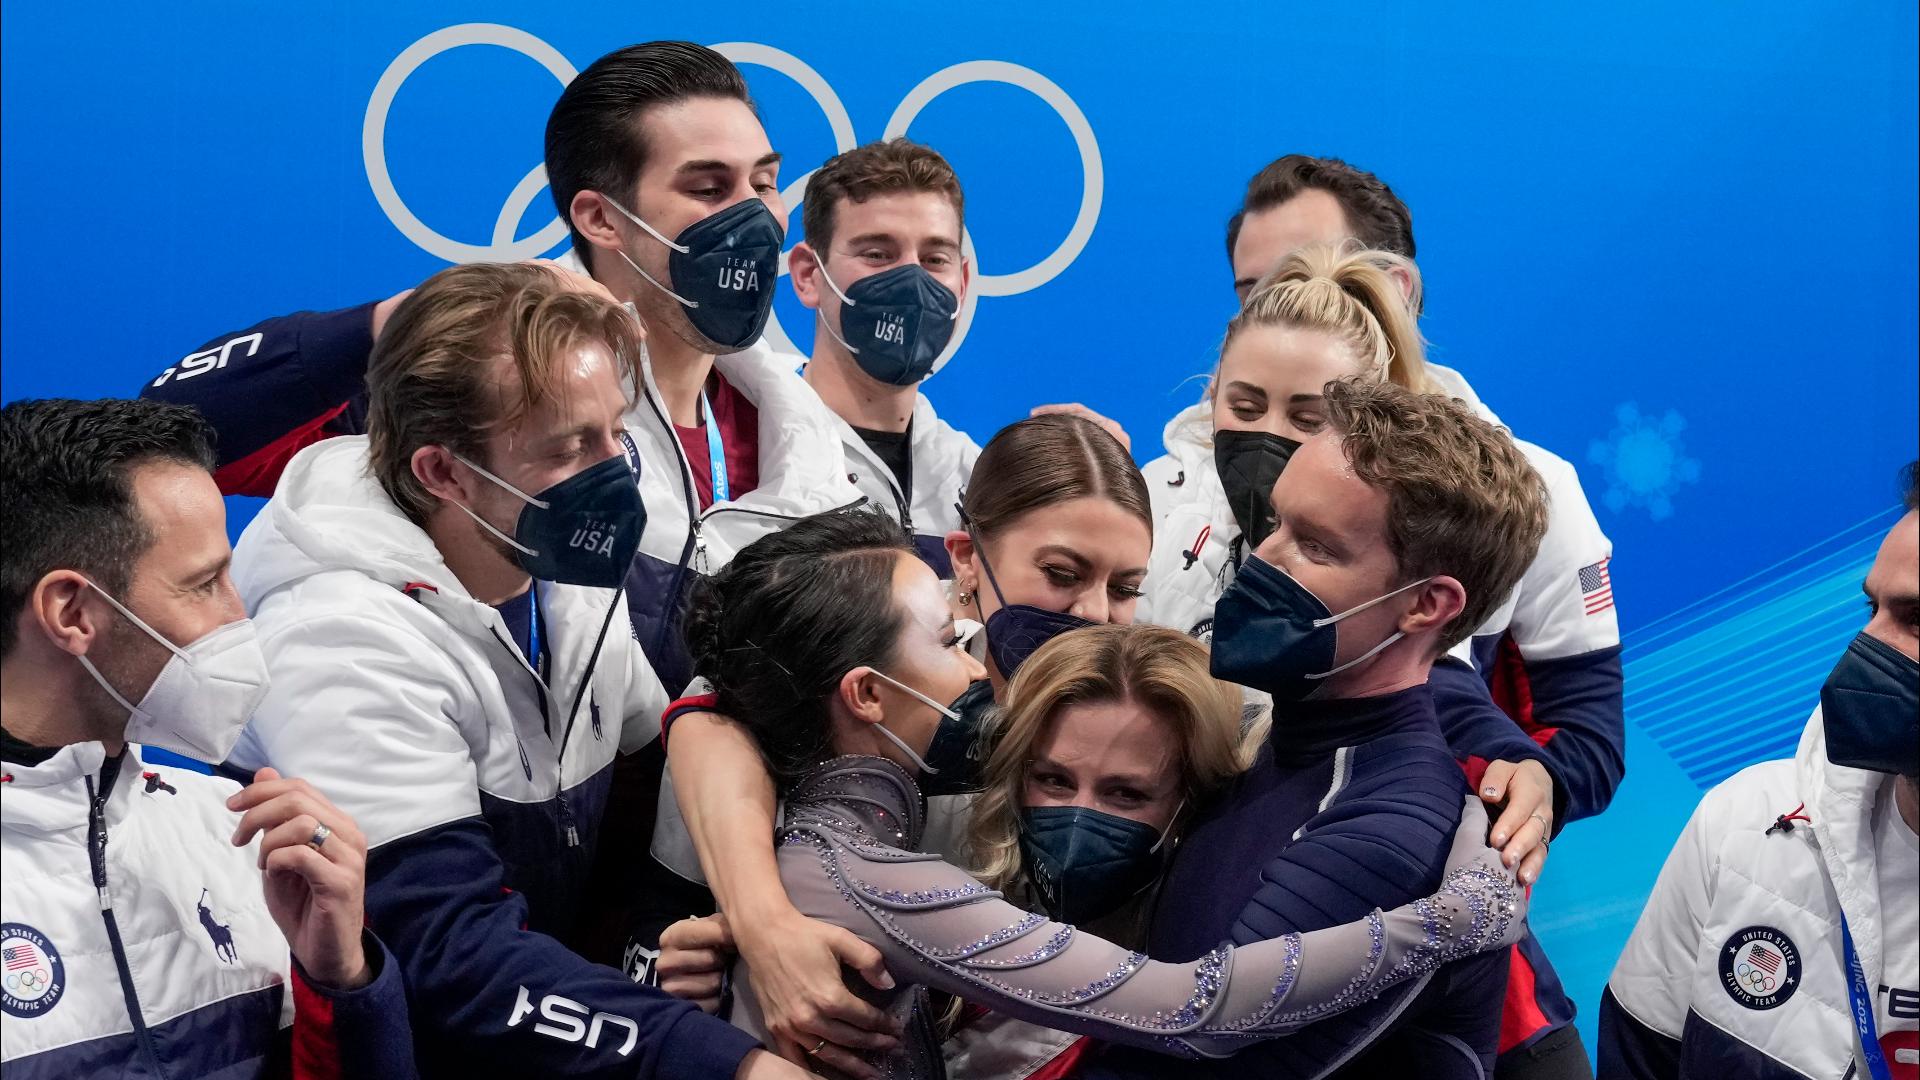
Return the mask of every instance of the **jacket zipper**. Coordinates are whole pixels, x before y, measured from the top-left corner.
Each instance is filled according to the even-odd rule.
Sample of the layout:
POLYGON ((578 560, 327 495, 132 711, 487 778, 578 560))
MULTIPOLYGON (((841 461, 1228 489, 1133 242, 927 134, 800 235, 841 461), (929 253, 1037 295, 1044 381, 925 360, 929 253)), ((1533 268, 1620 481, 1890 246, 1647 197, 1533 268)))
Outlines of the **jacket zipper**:
POLYGON ((664 431, 682 467, 680 471, 684 498, 688 513, 689 532, 666 598, 670 608, 664 612, 650 650, 643 648, 650 656, 658 656, 666 645, 668 632, 673 623, 671 606, 677 606, 681 588, 695 548, 701 542, 700 533, 701 518, 697 510, 697 496, 691 480, 691 466, 670 420, 664 413, 652 392, 643 386, 642 390, 649 407, 664 431))
POLYGON ((106 841, 105 807, 111 788, 104 783, 96 793, 94 778, 90 776, 85 779, 90 801, 88 823, 88 842, 90 862, 100 910, 109 939, 125 1001, 136 1037, 146 1058, 157 1076, 167 1076, 145 1021, 133 981, 130 965, 111 902, 106 870, 106 841))

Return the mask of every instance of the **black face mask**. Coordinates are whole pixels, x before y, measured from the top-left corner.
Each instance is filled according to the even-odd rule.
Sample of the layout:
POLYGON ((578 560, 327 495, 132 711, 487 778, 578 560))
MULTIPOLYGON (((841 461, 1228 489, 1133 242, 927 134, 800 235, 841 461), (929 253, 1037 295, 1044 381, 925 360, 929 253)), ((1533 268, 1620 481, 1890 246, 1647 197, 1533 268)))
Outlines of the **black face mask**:
POLYGON ((724 351, 742 350, 758 339, 769 317, 785 232, 761 198, 749 198, 687 226, 675 240, 668 240, 639 217, 609 198, 608 202, 668 249, 670 288, 657 281, 621 249, 620 254, 641 277, 684 306, 694 330, 724 351))
POLYGON ((1820 698, 1827 757, 1835 765, 1914 777, 1920 774, 1920 664, 1889 645, 1863 632, 1851 642, 1822 687, 1820 698))
POLYGON ((981 775, 987 750, 980 736, 986 720, 994 705, 991 683, 984 679, 973 683, 951 704, 949 713, 943 716, 923 757, 929 770, 919 781, 922 792, 930 797, 981 791, 981 775))
POLYGON ((1303 445, 1298 441, 1269 433, 1235 430, 1219 430, 1214 433, 1214 453, 1217 470, 1232 512, 1246 540, 1247 551, 1257 548, 1272 531, 1271 497, 1272 489, 1291 457, 1303 445))

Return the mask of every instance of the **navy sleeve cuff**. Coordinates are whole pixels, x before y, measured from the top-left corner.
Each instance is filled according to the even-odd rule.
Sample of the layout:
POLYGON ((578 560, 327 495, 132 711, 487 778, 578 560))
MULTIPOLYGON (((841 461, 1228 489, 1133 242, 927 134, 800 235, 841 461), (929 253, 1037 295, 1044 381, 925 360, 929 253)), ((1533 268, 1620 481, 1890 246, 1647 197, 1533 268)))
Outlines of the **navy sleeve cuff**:
POLYGON ((762 1046, 752 1036, 722 1020, 694 1009, 672 1028, 665 1039, 660 1058, 660 1080, 710 1080, 733 1077, 748 1054, 762 1046))

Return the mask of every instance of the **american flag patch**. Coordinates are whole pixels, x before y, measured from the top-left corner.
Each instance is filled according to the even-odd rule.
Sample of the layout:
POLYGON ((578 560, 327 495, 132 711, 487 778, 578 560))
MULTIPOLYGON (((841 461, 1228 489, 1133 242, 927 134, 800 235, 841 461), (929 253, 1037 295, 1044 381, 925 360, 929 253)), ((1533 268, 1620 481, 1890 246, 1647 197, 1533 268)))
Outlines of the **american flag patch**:
POLYGON ((1749 960, 1756 966, 1770 974, 1777 973, 1782 958, 1779 953, 1762 944, 1755 946, 1749 955, 1749 960))
POLYGON ((1610 556, 1594 564, 1582 568, 1577 572, 1585 613, 1590 616, 1614 607, 1609 570, 1610 556))
POLYGON ((41 961, 38 953, 30 943, 23 943, 6 947, 0 957, 4 962, 6 970, 24 969, 38 965, 41 961))

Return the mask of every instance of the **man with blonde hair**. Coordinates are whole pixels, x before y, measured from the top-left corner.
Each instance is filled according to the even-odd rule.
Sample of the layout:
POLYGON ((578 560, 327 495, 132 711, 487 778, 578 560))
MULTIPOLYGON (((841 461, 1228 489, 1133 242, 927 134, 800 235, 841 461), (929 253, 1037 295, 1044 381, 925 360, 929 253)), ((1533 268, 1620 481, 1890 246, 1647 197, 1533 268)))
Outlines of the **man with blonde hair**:
MULTIPOLYGON (((1272 725, 1251 769, 1191 826, 1163 883, 1148 944, 1157 960, 1192 960, 1227 940, 1243 944, 1316 929, 1409 901, 1438 883, 1468 784, 1442 733, 1427 678, 1434 662, 1498 607, 1531 560, 1547 525, 1543 482, 1506 433, 1454 401, 1381 382, 1337 381, 1326 385, 1327 427, 1302 445, 1271 491, 1274 528, 1218 602, 1212 641, 1213 674, 1273 695, 1272 725)), ((1417 1060, 1422 1077, 1480 1078, 1493 1070, 1507 958, 1497 953, 1456 963, 1404 990, 1213 1066, 1117 1052, 1092 1072, 1096 1076, 1397 1074, 1417 1060)), ((1536 817, 1520 829, 1529 846, 1545 828, 1536 817)))
POLYGON ((636 482, 641 461, 624 427, 644 338, 637 320, 600 287, 552 267, 519 264, 458 266, 435 275, 396 307, 370 361, 366 435, 331 438, 298 452, 235 550, 233 578, 255 620, 273 683, 231 760, 309 778, 357 818, 367 837, 367 910, 406 972, 422 1069, 428 1075, 777 1077, 802 1075, 736 1030, 571 952, 616 756, 650 741, 667 696, 627 625, 624 583, 647 519, 636 482))

